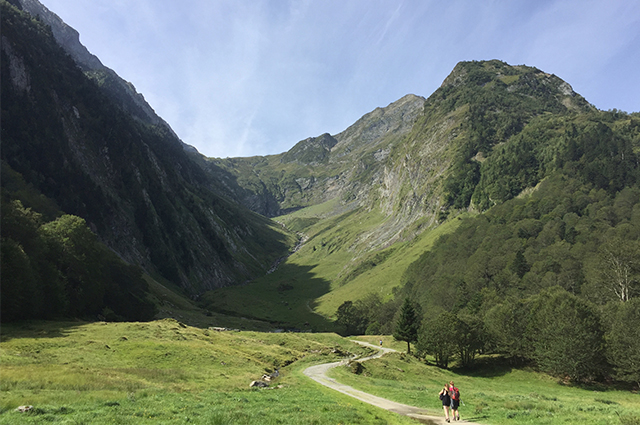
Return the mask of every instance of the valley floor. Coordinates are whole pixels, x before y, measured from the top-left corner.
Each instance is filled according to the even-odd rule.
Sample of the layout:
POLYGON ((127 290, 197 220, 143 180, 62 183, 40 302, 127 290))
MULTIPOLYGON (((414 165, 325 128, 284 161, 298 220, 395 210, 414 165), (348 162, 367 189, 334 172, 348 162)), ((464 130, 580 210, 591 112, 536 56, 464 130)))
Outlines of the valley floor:
POLYGON ((591 425, 637 425, 640 421, 640 395, 606 386, 585 388, 566 385, 547 375, 496 365, 465 373, 436 368, 412 356, 385 348, 403 350, 404 346, 389 336, 357 338, 377 345, 375 350, 330 333, 275 333, 203 329, 191 327, 170 318, 153 322, 135 323, 31 322, 2 325, 0 354, 0 424, 76 423, 137 425, 188 424, 326 424, 407 425, 416 423, 417 414, 424 423, 442 424, 443 412, 437 394, 443 383, 454 379, 462 394, 461 418, 478 423, 497 425, 577 423, 591 425), (363 372, 355 375, 349 367, 329 367, 356 356, 362 360, 377 351, 379 338, 383 339, 385 355, 362 363, 363 372), (265 389, 249 388, 249 383, 278 369, 280 376, 265 389), (346 391, 339 392, 314 382, 308 375, 333 383, 346 391), (23 405, 33 405, 31 412, 19 413, 14 409, 23 405))

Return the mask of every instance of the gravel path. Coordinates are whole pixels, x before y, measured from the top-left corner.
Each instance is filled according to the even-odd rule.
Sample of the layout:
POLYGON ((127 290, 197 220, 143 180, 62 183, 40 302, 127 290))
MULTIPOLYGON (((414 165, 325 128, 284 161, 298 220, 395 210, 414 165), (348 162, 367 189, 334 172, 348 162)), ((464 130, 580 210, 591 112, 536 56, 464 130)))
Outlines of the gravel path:
MULTIPOLYGON (((355 389, 353 387, 339 383, 334 379, 327 376, 327 372, 331 369, 338 366, 347 364, 349 360, 344 360, 337 362, 329 363, 312 366, 304 370, 304 374, 319 383, 323 385, 364 402, 384 409, 390 411, 416 419, 422 423, 436 425, 447 424, 444 418, 444 414, 440 416, 429 415, 425 409, 396 402, 355 389)), ((379 347, 375 345, 359 341, 352 342, 380 350, 375 355, 355 360, 361 362, 380 357, 386 353, 397 351, 389 348, 379 347)), ((481 425, 476 423, 460 420, 462 421, 450 423, 463 423, 467 425, 481 425)))

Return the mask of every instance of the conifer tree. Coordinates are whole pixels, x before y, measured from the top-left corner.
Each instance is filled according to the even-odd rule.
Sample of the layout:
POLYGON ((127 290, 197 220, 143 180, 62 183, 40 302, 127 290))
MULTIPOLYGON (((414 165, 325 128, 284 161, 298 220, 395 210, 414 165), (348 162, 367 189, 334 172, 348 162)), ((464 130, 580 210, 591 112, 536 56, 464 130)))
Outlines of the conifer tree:
POLYGON ((402 305, 399 317, 393 335, 396 340, 405 341, 407 342, 407 353, 410 353, 410 342, 417 342, 418 337, 419 321, 418 314, 412 302, 407 297, 402 305))

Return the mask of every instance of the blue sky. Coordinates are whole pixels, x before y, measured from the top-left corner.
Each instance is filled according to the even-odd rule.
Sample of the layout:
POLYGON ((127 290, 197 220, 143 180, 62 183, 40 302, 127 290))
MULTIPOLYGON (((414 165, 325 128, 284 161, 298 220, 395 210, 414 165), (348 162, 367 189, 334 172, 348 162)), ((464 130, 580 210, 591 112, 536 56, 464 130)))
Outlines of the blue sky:
POLYGON ((635 0, 477 0, 384 0, 39 0, 80 33, 80 41, 107 66, 132 83, 181 138, 207 156, 228 157, 283 153, 300 140, 327 132, 335 134, 345 129, 368 111, 385 106, 409 93, 429 97, 460 60, 499 59, 514 65, 525 64, 559 76, 599 109, 640 110, 640 2, 635 0))

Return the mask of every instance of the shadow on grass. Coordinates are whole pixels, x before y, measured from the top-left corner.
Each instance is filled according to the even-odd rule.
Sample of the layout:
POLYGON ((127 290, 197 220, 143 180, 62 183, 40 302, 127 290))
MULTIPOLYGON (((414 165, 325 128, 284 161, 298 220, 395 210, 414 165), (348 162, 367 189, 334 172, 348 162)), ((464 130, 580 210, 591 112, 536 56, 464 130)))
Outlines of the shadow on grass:
POLYGON ((514 368, 522 368, 528 366, 525 364, 512 362, 502 357, 488 356, 477 358, 473 365, 465 368, 457 367, 452 367, 451 370, 459 374, 474 377, 490 378, 503 376, 511 373, 514 368))
POLYGON ((473 416, 465 415, 465 417, 460 419, 464 419, 465 421, 472 422, 476 422, 480 423, 484 420, 488 419, 490 417, 487 415, 479 415, 473 416))
POLYGON ((67 336, 71 330, 83 325, 88 322, 76 321, 49 321, 30 320, 10 323, 3 323, 0 338, 1 343, 14 339, 27 338, 58 338, 67 336))
POLYGON ((283 263, 272 273, 241 286, 220 288, 206 293, 200 298, 201 306, 209 310, 237 317, 244 317, 271 323, 274 327, 291 331, 332 332, 337 331, 334 322, 314 312, 315 300, 330 291, 330 282, 324 279, 316 277, 313 272, 314 266, 303 266, 287 263, 283 263))

